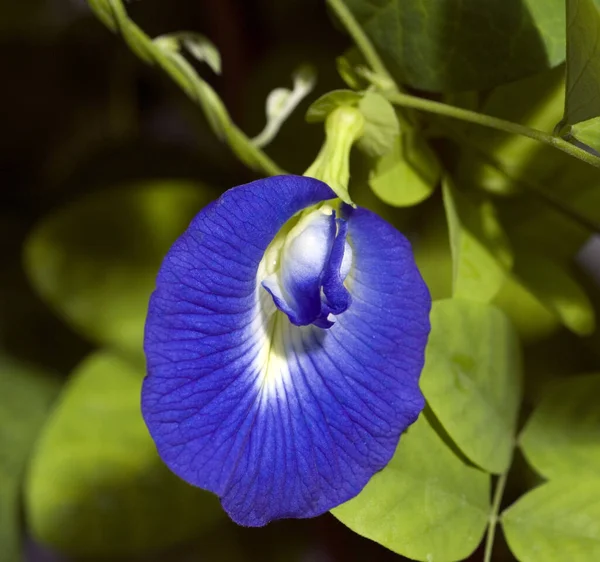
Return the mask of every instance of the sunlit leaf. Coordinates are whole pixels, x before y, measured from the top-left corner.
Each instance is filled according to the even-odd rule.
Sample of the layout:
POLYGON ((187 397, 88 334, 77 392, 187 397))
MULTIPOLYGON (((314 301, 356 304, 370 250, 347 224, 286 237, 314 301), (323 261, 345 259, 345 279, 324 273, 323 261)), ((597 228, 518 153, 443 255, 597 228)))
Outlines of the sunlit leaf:
POLYGON ((420 89, 435 91, 481 89, 520 78, 560 64, 565 58, 565 21, 563 0, 523 0, 517 1, 487 0, 484 7, 479 0, 351 0, 345 0, 348 6, 383 56, 392 72, 401 82, 420 89))
POLYGON ((80 556, 131 556, 145 552, 153 552, 190 538, 220 519, 221 511, 216 498, 207 492, 192 488, 172 474, 161 461, 141 416, 139 402, 144 370, 108 352, 98 352, 85 360, 74 372, 38 443, 29 472, 26 493, 27 520, 34 538, 65 553, 80 556))
POLYGON ((25 263, 32 283, 43 298, 75 328, 94 341, 116 347, 131 353, 141 353, 143 329, 149 296, 154 287, 154 280, 162 259, 171 245, 187 226, 192 217, 215 195, 204 186, 177 181, 125 186, 97 193, 59 209, 40 223, 32 234, 25 249, 25 263))
POLYGON ((452 186, 446 178, 443 182, 443 195, 449 231, 453 263, 453 296, 485 302, 489 302, 496 294, 506 278, 506 271, 512 266, 512 255, 506 238, 496 217, 494 209, 489 201, 479 202, 472 201, 452 186))
POLYGON ((387 467, 373 477, 361 493, 355 498, 333 510, 334 516, 360 535, 367 537, 404 556, 426 562, 449 562, 463 559, 473 552, 482 539, 488 521, 490 476, 467 465, 448 448, 423 415, 419 419, 401 438, 396 453, 387 467))
POLYGON ((500 473, 507 469, 510 463, 515 442, 516 426, 522 391, 521 361, 519 343, 514 329, 504 314, 490 305, 455 299, 434 302, 431 314, 431 332, 426 352, 426 360, 421 380, 421 387, 430 406, 444 428, 456 444, 469 459, 489 472, 500 473))
POLYGON ((58 380, 32 367, 2 356, 0 360, 0 561, 5 562, 17 562, 21 560, 20 496, 22 480, 33 443, 47 415, 49 408, 57 394, 60 387, 58 380))
POLYGON ((600 116, 600 13, 594 0, 566 0, 567 12, 567 73, 566 96, 564 123, 573 124, 600 116))
POLYGON ((600 394, 600 374, 572 377, 554 382, 544 395, 543 399, 531 416, 520 438, 521 447, 529 463, 540 473, 547 478, 570 477, 582 475, 598 476, 600 469, 600 408, 598 408, 598 398, 600 394))
POLYGON ((369 177, 369 183, 374 192, 387 204, 400 207, 411 206, 419 203, 431 195, 439 180, 440 168, 435 155, 431 150, 422 137, 411 130, 405 130, 396 137, 392 150, 377 160, 376 164, 369 177))
POLYGON ((523 496, 502 515, 502 524, 509 547, 520 562, 589 562, 600 559, 600 478, 567 478, 544 484, 523 496))
POLYGON ((357 145, 369 156, 378 157, 383 156, 391 151, 394 145, 395 141, 399 137, 400 128, 397 116, 393 107, 384 97, 376 93, 370 92, 366 92, 359 102, 358 107, 365 119, 364 132, 357 145))
POLYGON ((596 117, 573 125, 570 129, 569 134, 576 139, 595 150, 600 152, 600 117, 596 117))

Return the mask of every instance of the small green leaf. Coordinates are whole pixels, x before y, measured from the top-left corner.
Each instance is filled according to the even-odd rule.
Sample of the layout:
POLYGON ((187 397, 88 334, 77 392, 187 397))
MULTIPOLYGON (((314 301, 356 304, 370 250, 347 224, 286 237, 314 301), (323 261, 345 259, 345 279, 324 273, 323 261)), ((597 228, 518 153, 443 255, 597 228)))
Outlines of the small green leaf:
POLYGON ((443 182, 443 196, 449 231, 453 263, 453 296, 486 302, 491 301, 505 281, 506 275, 512 264, 512 256, 507 240, 495 215, 495 211, 490 202, 486 201, 479 203, 470 200, 452 186, 446 178, 443 182))
POLYGON ((325 94, 312 103, 308 109, 306 115, 306 122, 313 123, 324 121, 332 111, 339 107, 347 106, 352 107, 356 107, 361 99, 362 94, 349 90, 335 90, 325 94))
POLYGON ((583 476, 598 476, 600 469, 600 410, 597 405, 600 394, 600 374, 572 377, 554 382, 547 390, 542 400, 529 419, 520 439, 520 445, 528 461, 539 473, 548 478, 583 476))
POLYGON ((358 107, 365 119, 363 136, 358 141, 358 147, 368 155, 374 157, 379 157, 383 156, 391 151, 394 145, 395 141, 399 136, 400 130, 399 122, 393 107, 384 97, 379 94, 372 92, 366 92, 359 102, 358 107))
POLYGON ((336 59, 336 67, 339 74, 346 84, 346 85, 354 90, 358 90, 366 88, 368 85, 365 80, 360 77, 357 73, 354 66, 348 56, 341 56, 336 59))
POLYGON ((191 218, 215 195, 207 187, 179 181, 170 181, 126 186, 96 193, 62 208, 42 221, 32 233, 25 247, 25 264, 31 281, 42 297, 72 326, 97 343, 116 347, 131 353, 141 354, 143 331, 148 301, 154 286, 154 280, 162 259, 172 244, 188 225, 191 218))
POLYGON ((474 551, 482 539, 488 520, 490 484, 490 476, 467 465, 448 448, 430 425, 425 416, 421 416, 401 438, 396 453, 386 468, 374 476, 360 494, 353 499, 332 510, 333 515, 357 533, 379 543, 393 551, 409 558, 426 562, 450 562, 464 559, 474 551))
POLYGON ((526 0, 520 1, 488 0, 483 10, 481 0, 350 0, 344 1, 368 35, 394 75, 401 82, 422 90, 437 91, 482 89, 523 77, 560 64, 565 58, 565 33, 564 0, 526 0))
POLYGON ((570 128, 569 134, 579 141, 585 144, 595 150, 600 152, 600 117, 596 117, 591 119, 575 124, 570 128))
POLYGON ((590 335, 595 329, 595 319, 594 310, 588 296, 569 273, 567 266, 534 252, 516 252, 515 274, 523 283, 546 307, 557 315, 563 324, 575 333, 582 335, 590 335))
POLYGON ((221 59, 219 51, 213 43, 206 37, 200 33, 192 32, 174 32, 157 37, 153 41, 159 48, 168 50, 175 53, 179 53, 183 47, 197 60, 201 62, 205 62, 216 74, 221 74, 221 59))
POLYGON ((510 549, 520 562, 588 562, 600 560, 600 479, 561 479, 561 480, 544 484, 525 495, 503 513, 502 518, 503 529, 510 549))
POLYGON ((36 369, 5 357, 0 357, 0 561, 5 562, 17 562, 21 560, 20 499, 22 480, 31 449, 50 407, 60 388, 59 381, 36 369))
POLYGON ((215 496, 189 486, 170 472, 158 457, 154 444, 141 417, 139 402, 144 370, 108 352, 99 352, 88 357, 73 373, 56 409, 45 428, 34 455, 28 476, 26 492, 27 519, 34 538, 67 554, 75 556, 129 556, 154 552, 190 538, 219 519, 222 513, 215 496))
POLYGON ((600 116, 600 13, 593 0, 567 0, 567 77, 565 110, 563 122, 567 124, 574 124, 600 116))
POLYGON ((371 172, 369 178, 369 184, 375 193, 387 204, 400 207, 411 206, 419 203, 430 196, 438 183, 440 175, 440 168, 437 159, 423 138, 411 130, 405 128, 402 133, 397 136, 392 150, 380 158, 371 172))
POLYGON ((516 426, 522 391, 522 380, 519 342, 513 327, 501 311, 489 305, 455 299, 434 302, 431 314, 431 331, 426 352, 426 360, 420 383, 429 405, 451 438, 469 459, 489 472, 501 473, 509 467, 515 442, 516 426))

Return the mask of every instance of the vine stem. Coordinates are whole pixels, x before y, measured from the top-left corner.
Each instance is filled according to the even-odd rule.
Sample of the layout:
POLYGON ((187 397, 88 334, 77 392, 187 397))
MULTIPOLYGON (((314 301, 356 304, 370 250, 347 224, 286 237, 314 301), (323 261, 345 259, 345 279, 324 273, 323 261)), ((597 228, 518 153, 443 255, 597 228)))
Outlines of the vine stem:
POLYGON ((490 517, 488 530, 485 547, 483 562, 491 562, 491 559, 496 528, 498 521, 498 515, 507 481, 508 471, 506 471, 499 476, 496 484, 490 517))
POLYGON ((375 73, 381 77, 385 78, 390 84, 394 84, 394 80, 383 63, 376 50, 363 30, 345 4, 343 0, 327 0, 328 4, 335 13, 350 35, 363 55, 368 64, 375 73))
POLYGON ((595 167, 600 168, 600 158, 595 156, 563 139, 536 129, 487 115, 442 103, 398 92, 386 92, 385 95, 390 102, 398 106, 411 108, 452 118, 502 131, 507 133, 525 136, 556 148, 595 167))
POLYGON ((536 182, 529 180, 524 177, 515 177, 507 170, 503 164, 487 154, 479 147, 463 132, 452 126, 444 119, 437 119, 436 123, 448 137, 480 159, 497 170, 510 180, 535 197, 541 202, 567 217, 571 220, 592 233, 596 233, 600 232, 600 224, 584 215, 577 210, 567 205, 558 197, 545 189, 536 182))

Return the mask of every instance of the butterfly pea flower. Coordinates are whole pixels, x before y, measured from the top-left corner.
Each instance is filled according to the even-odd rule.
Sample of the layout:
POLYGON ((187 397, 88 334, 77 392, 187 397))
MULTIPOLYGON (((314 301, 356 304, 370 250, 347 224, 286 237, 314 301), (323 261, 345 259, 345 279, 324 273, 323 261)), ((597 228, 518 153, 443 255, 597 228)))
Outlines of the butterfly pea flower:
POLYGON ((342 204, 327 184, 309 177, 278 176, 233 188, 200 212, 164 259, 149 306, 145 336, 148 373, 142 389, 142 413, 164 463, 183 480, 217 494, 227 514, 239 524, 258 527, 276 519, 314 517, 356 496, 376 472, 384 468, 394 454, 401 434, 418 416, 425 404, 418 385, 429 328, 430 296, 414 262, 409 242, 394 227, 367 209, 342 204))

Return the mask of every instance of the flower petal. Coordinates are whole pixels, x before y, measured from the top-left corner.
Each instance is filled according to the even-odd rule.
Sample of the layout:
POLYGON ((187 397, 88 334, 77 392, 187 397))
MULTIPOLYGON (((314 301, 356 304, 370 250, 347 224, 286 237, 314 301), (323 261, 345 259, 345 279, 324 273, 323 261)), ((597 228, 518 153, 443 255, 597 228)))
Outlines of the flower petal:
POLYGON ((285 313, 293 324, 302 326, 313 323, 321 314, 321 288, 323 272, 327 264, 336 235, 336 227, 335 214, 316 210, 301 219, 288 235, 281 254, 280 270, 266 278, 262 284, 272 296, 277 307, 285 313))
POLYGON ((313 326, 295 326, 275 308, 271 297, 258 281, 258 270, 266 249, 284 223, 303 208, 335 196, 329 187, 319 181, 303 177, 283 176, 261 180, 231 190, 200 213, 165 258, 149 308, 145 342, 149 373, 143 385, 142 412, 162 458, 175 473, 190 483, 218 494, 226 511, 237 523, 257 527, 277 518, 317 516, 356 495, 374 473, 385 466, 394 453, 401 432, 416 419, 424 404, 418 385, 429 327, 430 296, 414 263, 409 243, 397 230, 368 210, 344 208, 352 254, 352 265, 345 281, 353 302, 328 331, 313 326))

